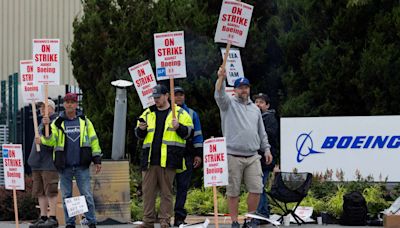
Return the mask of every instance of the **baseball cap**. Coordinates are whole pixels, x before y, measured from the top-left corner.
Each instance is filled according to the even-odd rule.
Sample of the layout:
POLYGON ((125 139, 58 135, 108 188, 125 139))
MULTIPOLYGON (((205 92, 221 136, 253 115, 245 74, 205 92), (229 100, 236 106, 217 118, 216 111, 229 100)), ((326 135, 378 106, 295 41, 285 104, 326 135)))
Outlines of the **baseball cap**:
POLYGON ((248 79, 244 77, 240 78, 239 78, 235 80, 234 84, 234 88, 237 88, 243 85, 251 86, 250 85, 250 83, 248 79))
POLYGON ((179 86, 176 86, 174 89, 174 93, 180 92, 184 94, 185 92, 183 88, 179 86))
POLYGON ((150 96, 157 98, 164 94, 167 94, 168 92, 168 91, 167 87, 161 84, 159 84, 153 88, 153 94, 150 96))
MULTIPOLYGON (((52 107, 54 111, 55 110, 56 110, 55 102, 53 100, 49 99, 48 100, 48 106, 52 107)), ((37 105, 40 107, 42 107, 44 104, 44 102, 42 101, 38 102, 37 101, 37 105)))
POLYGON ((254 102, 256 99, 262 99, 268 104, 270 103, 270 99, 268 95, 263 93, 259 93, 253 96, 253 98, 254 102))
POLYGON ((78 100, 78 95, 75 93, 67 93, 64 97, 64 102, 67 101, 72 101, 77 102, 78 100))

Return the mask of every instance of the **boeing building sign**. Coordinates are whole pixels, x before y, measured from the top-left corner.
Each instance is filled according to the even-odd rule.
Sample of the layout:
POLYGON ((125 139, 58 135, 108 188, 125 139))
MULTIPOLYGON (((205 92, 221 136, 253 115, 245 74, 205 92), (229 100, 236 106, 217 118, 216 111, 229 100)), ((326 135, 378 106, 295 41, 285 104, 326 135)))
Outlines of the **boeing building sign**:
POLYGON ((328 170, 339 171, 343 171, 345 180, 355 180, 358 172, 364 177, 371 176, 377 181, 382 181, 386 179, 389 181, 400 181, 400 172, 396 168, 400 163, 400 116, 357 116, 355 117, 315 117, 293 118, 281 118, 281 169, 284 171, 291 171, 296 168, 299 171, 317 173, 315 172, 324 173, 328 170))

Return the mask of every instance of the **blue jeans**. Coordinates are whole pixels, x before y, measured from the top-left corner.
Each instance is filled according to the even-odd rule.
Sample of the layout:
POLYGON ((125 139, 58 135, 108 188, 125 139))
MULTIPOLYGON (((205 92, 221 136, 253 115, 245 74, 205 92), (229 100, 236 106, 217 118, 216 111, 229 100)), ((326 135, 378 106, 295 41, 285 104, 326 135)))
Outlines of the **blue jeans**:
POLYGON ((72 181, 74 176, 80 193, 80 194, 84 196, 86 200, 88 208, 88 212, 85 213, 85 216, 89 223, 90 224, 96 224, 95 210, 95 206, 93 198, 93 195, 91 191, 90 180, 90 172, 89 168, 85 168, 80 166, 76 167, 68 167, 59 172, 60 178, 60 185, 62 194, 63 202, 63 206, 66 225, 75 225, 75 217, 69 217, 67 211, 65 203, 65 199, 72 197, 72 181))
POLYGON ((267 217, 269 217, 270 213, 269 208, 269 202, 268 197, 265 190, 266 184, 267 184, 270 171, 268 170, 263 170, 263 191, 261 195, 260 196, 260 200, 257 208, 257 212, 267 217))
POLYGON ((175 177, 176 185, 177 188, 175 205, 174 209, 175 215, 175 219, 180 220, 185 220, 187 215, 187 212, 184 207, 187 197, 188 190, 191 182, 191 180, 193 169, 193 162, 186 162, 186 164, 187 170, 181 173, 177 173, 175 177))

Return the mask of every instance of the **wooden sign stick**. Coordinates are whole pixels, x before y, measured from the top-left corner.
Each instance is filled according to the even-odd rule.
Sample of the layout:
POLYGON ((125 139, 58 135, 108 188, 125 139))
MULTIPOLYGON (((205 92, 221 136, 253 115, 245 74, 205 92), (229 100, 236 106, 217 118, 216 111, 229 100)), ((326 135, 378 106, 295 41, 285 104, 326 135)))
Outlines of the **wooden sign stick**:
MULTIPOLYGON (((34 130, 35 138, 38 137, 39 137, 38 124, 37 118, 36 105, 34 101, 33 100, 31 104, 32 106, 33 122, 34 126, 34 130)), ((35 143, 36 147, 36 151, 39 152, 40 152, 40 145, 35 143)))
MULTIPOLYGON (((44 86, 45 99, 44 100, 45 108, 44 112, 45 111, 44 117, 49 117, 48 112, 48 86, 46 83, 44 86)), ((48 137, 49 135, 49 126, 47 123, 45 126, 44 124, 45 130, 45 136, 48 137)))
POLYGON ((14 207, 15 220, 16 224, 16 228, 19 228, 18 210, 17 201, 16 189, 14 185, 13 191, 13 195, 14 207))
MULTIPOLYGON (((226 64, 229 53, 231 46, 231 41, 229 41, 226 47, 226 50, 224 55, 223 62, 221 66, 222 69, 225 69, 226 64)), ((221 89, 223 80, 219 80, 217 84, 217 91, 220 91, 221 89)))
POLYGON ((215 185, 213 185, 213 190, 214 212, 214 218, 215 228, 219 228, 218 217, 218 206, 217 193, 217 189, 215 185))
POLYGON ((175 103, 174 88, 174 78, 171 74, 170 77, 170 89, 171 103, 171 107, 173 118, 176 118, 175 111, 175 103))

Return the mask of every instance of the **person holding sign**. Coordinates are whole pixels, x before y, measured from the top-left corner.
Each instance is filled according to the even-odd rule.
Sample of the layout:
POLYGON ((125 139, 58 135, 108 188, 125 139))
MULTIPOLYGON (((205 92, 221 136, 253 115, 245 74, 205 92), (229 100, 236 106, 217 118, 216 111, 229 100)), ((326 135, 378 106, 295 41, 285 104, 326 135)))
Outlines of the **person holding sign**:
MULTIPOLYGON (((257 210, 258 213, 268 218, 270 214, 269 207, 269 203, 267 195, 265 191, 265 187, 267 183, 270 172, 273 171, 278 155, 277 147, 278 143, 277 136, 278 138, 278 124, 277 120, 275 116, 275 110, 270 108, 270 99, 268 95, 263 93, 260 93, 253 96, 253 100, 262 113, 262 117, 264 125, 268 138, 271 147, 270 149, 273 156, 273 160, 271 164, 266 164, 263 150, 258 152, 262 157, 261 162, 263 173, 263 192, 260 197, 260 201, 257 210)), ((260 220, 260 224, 265 224, 268 222, 265 220, 260 220)))
MULTIPOLYGON (((222 132, 226 140, 228 159, 229 184, 227 186, 228 205, 231 217, 233 228, 239 228, 238 217, 238 210, 240 191, 240 186, 243 179, 249 193, 247 201, 249 212, 256 211, 263 188, 261 163, 259 162, 260 156, 257 151, 260 150, 264 151, 267 165, 271 163, 272 157, 267 135, 265 131, 261 114, 258 108, 250 99, 250 84, 248 79, 243 77, 236 79, 234 83, 235 97, 230 97, 225 92, 225 83, 226 73, 224 67, 220 67, 218 71, 218 78, 216 84, 214 97, 220 110, 222 132)), ((257 227, 258 221, 254 219, 243 225, 246 227, 257 227)))
POLYGON ((193 137, 191 137, 187 140, 186 147, 185 156, 184 154, 186 170, 182 171, 178 171, 175 179, 177 188, 175 205, 174 209, 175 213, 174 220, 174 226, 180 227, 178 226, 184 223, 188 212, 184 209, 185 204, 188 190, 190 185, 193 168, 199 168, 202 162, 203 152, 203 139, 200 121, 198 114, 192 109, 188 107, 185 103, 185 92, 183 88, 179 86, 174 87, 175 99, 175 103, 189 113, 194 125, 193 133, 193 137))
MULTIPOLYGON (((77 94, 69 93, 64 96, 64 105, 65 111, 61 113, 59 117, 52 122, 49 137, 41 136, 41 142, 45 145, 54 147, 55 158, 54 163, 59 172, 61 189, 63 200, 72 197, 72 180, 75 179, 81 195, 85 196, 89 211, 84 214, 89 223, 90 228, 96 227, 95 206, 90 186, 90 172, 89 167, 92 161, 95 165, 96 170, 96 174, 100 172, 101 168, 101 150, 95 130, 90 120, 84 114, 77 113, 78 99, 77 94)), ((63 205, 66 227, 69 228, 75 227, 75 217, 69 217, 66 206, 64 201, 63 205)), ((49 118, 43 118, 43 124, 49 123, 49 118)))
MULTIPOLYGON (((41 144, 39 136, 33 142, 30 154, 28 159, 28 163, 32 170, 33 187, 32 188, 32 195, 38 198, 40 209, 40 217, 29 227, 36 227, 43 224, 48 227, 58 227, 58 222, 56 218, 56 209, 58 190, 58 186, 59 176, 53 162, 53 148, 48 146, 40 145, 40 151, 37 151, 35 144, 41 144)), ((58 116, 55 112, 55 103, 50 99, 48 99, 48 113, 51 121, 55 119, 58 116)), ((44 116, 44 102, 39 102, 40 107, 39 109, 42 116, 44 116)), ((44 127, 43 123, 40 123, 39 128, 40 133, 44 127)))
POLYGON ((143 224, 139 227, 148 228, 153 228, 156 220, 155 201, 157 192, 160 191, 161 198, 160 211, 158 217, 162 228, 168 228, 170 225, 170 221, 173 205, 173 182, 177 169, 183 169, 183 158, 186 144, 186 140, 190 137, 193 127, 192 121, 188 113, 183 109, 176 105, 174 116, 171 110, 171 106, 168 100, 169 95, 168 90, 164 85, 158 85, 153 88, 152 94, 156 106, 152 106, 145 110, 138 120, 135 133, 138 138, 143 140, 141 164, 142 174, 143 207, 143 224))

